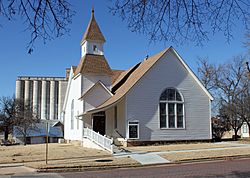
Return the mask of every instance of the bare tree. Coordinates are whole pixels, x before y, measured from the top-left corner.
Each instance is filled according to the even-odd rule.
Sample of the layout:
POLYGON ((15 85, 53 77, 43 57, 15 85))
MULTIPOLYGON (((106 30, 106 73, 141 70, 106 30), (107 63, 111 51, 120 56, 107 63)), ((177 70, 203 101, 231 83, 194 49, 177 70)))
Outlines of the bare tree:
POLYGON ((227 131, 230 131, 231 127, 228 123, 226 119, 222 117, 219 117, 218 115, 214 117, 212 117, 212 135, 214 140, 217 141, 221 141, 222 137, 224 136, 227 131))
POLYGON ((0 131, 3 131, 4 133, 4 137, 5 143, 8 139, 8 137, 11 132, 12 134, 13 128, 13 127, 15 123, 16 106, 14 97, 1 97, 0 100, 0 121, 1 119, 0 127, 0 131))
POLYGON ((247 123, 249 129, 250 127, 250 81, 248 77, 248 76, 247 72, 246 74, 242 81, 243 84, 242 91, 237 98, 236 102, 237 112, 238 116, 245 122, 247 123))
POLYGON ((38 129, 36 125, 40 121, 39 119, 33 110, 32 106, 28 104, 29 105, 22 104, 22 102, 18 101, 17 101, 18 103, 16 109, 16 120, 14 129, 15 129, 18 134, 22 135, 24 144, 25 146, 27 143, 27 137, 30 133, 28 132, 36 129, 38 129))
POLYGON ((199 57, 197 62, 198 68, 198 76, 201 81, 206 89, 210 92, 214 92, 213 91, 216 87, 215 83, 216 75, 217 70, 218 70, 216 66, 210 63, 209 64, 208 58, 203 58, 199 57))
POLYGON ((26 144, 26 138, 28 134, 28 130, 35 129, 36 129, 36 125, 39 121, 39 120, 35 113, 30 105, 24 105, 24 103, 22 100, 18 100, 13 97, 2 97, 0 100, 0 112, 0 130, 5 132, 4 133, 4 138, 6 142, 8 139, 8 134, 13 133, 13 129, 15 130, 16 128, 17 133, 21 134, 23 136, 24 144, 26 144))
POLYGON ((0 16, 4 17, 11 21, 17 19, 15 18, 21 19, 25 22, 26 26, 25 30, 29 30, 31 34, 31 38, 27 46, 28 50, 28 53, 32 53, 34 48, 34 44, 37 39, 41 39, 45 42, 54 38, 61 36, 69 31, 68 25, 72 22, 72 16, 74 15, 74 11, 71 10, 71 4, 66 0, 7 0, 0 0, 0 16))
POLYGON ((150 1, 146 0, 113 0, 113 4, 111 5, 110 10, 114 15, 119 15, 124 20, 126 20, 131 31, 147 34, 150 38, 151 41, 159 40, 170 41, 177 43, 181 43, 187 41, 187 40, 192 41, 199 45, 208 40, 208 36, 212 32, 213 34, 219 31, 223 32, 227 40, 230 41, 232 34, 233 27, 235 27, 235 22, 237 21, 243 25, 245 29, 249 29, 250 21, 250 0, 232 0, 228 1, 220 0, 208 0, 204 1, 196 0, 154 0, 150 1))
POLYGON ((211 94, 214 98, 213 102, 212 103, 212 110, 213 116, 217 116, 218 114, 219 98, 217 97, 218 95, 218 90, 216 86, 216 77, 217 73, 220 69, 220 67, 210 63, 209 62, 208 58, 203 58, 199 57, 197 61, 198 69, 198 77, 204 86, 211 94))
POLYGON ((246 71, 248 79, 250 80, 250 69, 249 64, 250 63, 246 62, 246 71))
POLYGON ((217 86, 220 93, 219 98, 220 96, 220 117, 221 117, 227 120, 227 121, 231 126, 234 132, 234 137, 236 141, 237 139, 237 135, 238 131, 241 127, 244 121, 242 117, 239 115, 238 110, 238 101, 242 93, 243 92, 248 89, 244 82, 245 73, 244 66, 244 62, 245 58, 243 56, 239 56, 234 58, 234 60, 230 63, 224 65, 220 68, 221 70, 217 72, 216 77, 216 86, 217 86))
MULTIPOLYGON (((245 37, 246 36, 244 43, 245 47, 247 48, 249 53, 250 53, 250 30, 246 33, 245 37)), ((247 65, 248 65, 248 64, 247 63, 247 65)), ((250 77, 249 76, 249 78, 250 78, 250 77)))

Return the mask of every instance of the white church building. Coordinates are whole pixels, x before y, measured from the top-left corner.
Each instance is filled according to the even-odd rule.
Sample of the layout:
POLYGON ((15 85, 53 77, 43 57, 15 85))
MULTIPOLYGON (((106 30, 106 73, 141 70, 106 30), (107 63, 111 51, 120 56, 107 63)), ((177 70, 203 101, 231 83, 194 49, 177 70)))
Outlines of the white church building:
POLYGON ((94 17, 94 11, 92 11, 92 15, 86 31, 81 42, 81 58, 77 67, 72 66, 70 72, 68 83, 66 91, 64 104, 62 109, 64 121, 64 138, 70 142, 75 141, 80 142, 85 146, 99 146, 111 151, 113 143, 125 145, 130 145, 144 144, 150 142, 177 141, 186 140, 208 140, 212 139, 211 128, 211 102, 213 98, 173 47, 167 48, 155 55, 147 58, 127 70, 112 70, 104 54, 104 47, 105 39, 94 17))

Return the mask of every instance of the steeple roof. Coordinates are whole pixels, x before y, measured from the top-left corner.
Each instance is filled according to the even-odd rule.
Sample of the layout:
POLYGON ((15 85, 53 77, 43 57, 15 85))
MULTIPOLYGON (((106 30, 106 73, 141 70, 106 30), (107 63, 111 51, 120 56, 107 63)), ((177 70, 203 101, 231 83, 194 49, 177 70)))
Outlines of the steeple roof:
POLYGON ((85 40, 97 41, 101 42, 105 42, 106 41, 96 21, 94 15, 94 9, 92 9, 92 13, 91 18, 86 31, 81 41, 81 45, 85 40))
POLYGON ((103 55, 87 54, 84 56, 83 56, 75 71, 75 76, 80 73, 83 74, 88 74, 101 75, 112 76, 113 74, 113 73, 107 61, 103 55))

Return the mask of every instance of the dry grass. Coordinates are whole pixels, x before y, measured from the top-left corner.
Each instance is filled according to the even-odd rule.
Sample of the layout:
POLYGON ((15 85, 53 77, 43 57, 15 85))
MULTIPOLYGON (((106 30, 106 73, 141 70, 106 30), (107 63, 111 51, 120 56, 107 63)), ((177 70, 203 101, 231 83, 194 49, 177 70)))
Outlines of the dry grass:
POLYGON ((218 144, 212 143, 196 143, 178 144, 172 144, 153 146, 142 146, 132 147, 124 148, 130 151, 137 151, 152 152, 169 151, 187 150, 205 149, 212 148, 224 148, 237 146, 238 142, 229 142, 224 144, 222 143, 218 144))
POLYGON ((170 161, 175 161, 173 162, 180 161, 191 160, 196 159, 211 158, 226 157, 231 156, 235 156, 250 155, 250 148, 230 148, 232 149, 218 150, 209 150, 190 152, 172 153, 161 154, 162 157, 167 159, 170 161))
MULTIPOLYGON (((69 144, 49 144, 49 156, 48 165, 45 165, 45 144, 38 144, 40 145, 14 146, 4 146, 0 147, 0 163, 25 163, 25 165, 35 168, 44 168, 48 167, 57 168, 69 168, 76 167, 83 168, 108 166, 139 165, 139 163, 129 157, 115 158, 107 152, 94 149, 90 149, 75 145, 69 144)), ((245 143, 249 144, 249 142, 228 142, 224 144, 222 143, 218 144, 210 143, 174 144, 155 146, 147 146, 133 147, 125 148, 131 151, 156 152, 161 151, 194 150, 198 151, 187 152, 167 153, 161 154, 161 156, 171 161, 179 161, 204 158, 209 158, 229 156, 246 155, 250 155, 250 148, 234 148, 241 144, 245 143), (199 151, 198 149, 221 148, 227 148, 230 147, 230 149, 220 150, 205 150, 199 151)))
POLYGON ((4 146, 0 147, 0 164, 7 163, 23 163, 27 166, 35 168, 42 168, 51 167, 55 168, 60 167, 60 168, 81 167, 110 166, 114 166, 131 165, 138 165, 139 163, 134 160, 130 158, 115 158, 111 156, 108 152, 94 149, 90 149, 75 145, 69 144, 59 144, 53 143, 55 144, 49 144, 49 148, 48 163, 49 164, 45 165, 45 144, 32 145, 22 146, 24 145, 12 146, 7 146, 9 147, 4 146))
MULTIPOLYGON (((20 163, 33 162, 44 161, 45 159, 45 144, 38 144, 34 145, 30 145, 22 146, 24 145, 12 146, 4 146, 0 147, 0 164, 3 163, 20 163)), ((53 143, 49 144, 49 154, 48 156, 49 160, 65 160, 63 161, 74 159, 87 159, 95 157, 109 157, 110 155, 109 153, 104 151, 92 149, 84 148, 80 146, 69 144, 60 144, 53 143)))
POLYGON ((131 158, 127 157, 120 158, 108 157, 106 158, 96 159, 88 160, 74 159, 66 161, 65 160, 57 161, 49 161, 47 165, 45 165, 45 162, 27 163, 26 165, 30 167, 38 169, 51 168, 84 168, 99 167, 114 166, 118 167, 126 165, 130 165, 131 166, 135 165, 139 165, 139 163, 131 158))

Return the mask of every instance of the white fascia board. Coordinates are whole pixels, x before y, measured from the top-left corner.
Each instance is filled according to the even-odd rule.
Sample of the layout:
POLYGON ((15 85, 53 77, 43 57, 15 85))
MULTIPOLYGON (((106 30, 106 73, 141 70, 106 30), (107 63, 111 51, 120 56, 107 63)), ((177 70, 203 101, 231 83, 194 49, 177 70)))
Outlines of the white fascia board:
POLYGON ((90 92, 98 85, 99 85, 107 91, 110 95, 112 98, 113 95, 109 89, 100 81, 99 81, 93 85, 90 89, 83 94, 82 93, 81 97, 78 99, 81 100, 90 92))
MULTIPOLYGON (((74 80, 78 78, 81 74, 82 73, 79 73, 76 75, 73 74, 73 77, 72 77, 74 80)), ((72 72, 73 72, 73 71, 72 70, 72 72)))
POLYGON ((212 97, 212 96, 207 90, 198 78, 190 68, 184 61, 174 48, 171 46, 170 48, 174 53, 182 64, 193 78, 203 90, 207 95, 210 99, 211 101, 215 99, 212 97))
POLYGON ((111 96, 113 96, 113 92, 112 94, 111 92, 100 80, 99 83, 111 96))

